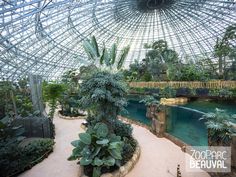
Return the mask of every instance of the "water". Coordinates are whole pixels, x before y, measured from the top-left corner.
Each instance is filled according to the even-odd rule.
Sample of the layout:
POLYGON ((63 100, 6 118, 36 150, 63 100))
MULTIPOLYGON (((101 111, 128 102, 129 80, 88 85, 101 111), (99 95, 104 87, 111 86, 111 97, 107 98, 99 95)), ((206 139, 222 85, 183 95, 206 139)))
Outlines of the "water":
POLYGON ((196 109, 203 112, 207 113, 208 112, 214 112, 216 108, 227 110, 228 113, 231 114, 236 114, 236 103, 234 102, 226 101, 228 102, 224 101, 217 101, 219 102, 213 101, 209 101, 200 100, 196 101, 190 102, 187 104, 183 106, 186 107, 196 109))
POLYGON ((214 112, 216 108, 223 109, 227 111, 228 113, 232 114, 236 114, 236 103, 230 102, 217 102, 200 100, 198 101, 194 101, 182 106, 177 106, 169 107, 168 110, 167 128, 167 132, 185 142, 186 143, 190 145, 197 146, 207 146, 207 138, 208 140, 207 133, 207 129, 204 123, 204 120, 199 120, 199 118, 201 118, 204 113, 210 112, 214 112))
MULTIPOLYGON (((200 101, 194 101, 182 106, 171 106, 167 108, 167 132, 172 135, 178 138, 188 144, 194 146, 208 146, 207 139, 207 129, 204 123, 204 120, 199 120, 200 116, 201 118, 204 113, 210 112, 214 112, 216 108, 228 110, 227 111, 232 114, 236 114, 236 103, 224 102, 200 101)), ((146 108, 144 104, 139 102, 140 98, 134 97, 135 98, 130 98, 128 106, 126 108, 129 113, 122 113, 122 115, 131 119, 145 124, 149 126, 151 125, 151 120, 146 117, 146 108)))
POLYGON ((151 121, 150 119, 146 117, 146 107, 143 103, 139 103, 139 101, 137 100, 129 100, 128 102, 128 106, 126 107, 127 113, 122 113, 122 116, 124 116, 130 119, 140 122, 149 126, 151 125, 151 121))
POLYGON ((167 124, 166 131, 170 134, 178 138, 184 142, 190 145, 195 146, 207 146, 208 143, 207 138, 207 129, 204 123, 204 121, 199 121, 199 119, 204 113, 200 111, 189 108, 187 108, 180 106, 172 106, 167 108, 167 114, 168 118, 167 119, 167 124))

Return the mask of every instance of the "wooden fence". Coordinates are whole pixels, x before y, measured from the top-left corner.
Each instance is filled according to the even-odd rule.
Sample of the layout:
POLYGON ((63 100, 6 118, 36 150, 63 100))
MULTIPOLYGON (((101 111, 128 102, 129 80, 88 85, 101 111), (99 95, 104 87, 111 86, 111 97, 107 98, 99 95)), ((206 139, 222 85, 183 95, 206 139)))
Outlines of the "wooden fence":
POLYGON ((222 81, 219 80, 215 81, 210 81, 206 82, 192 81, 186 82, 178 81, 174 81, 156 82, 133 82, 129 83, 130 87, 143 88, 164 88, 170 86, 168 87, 177 88, 207 88, 212 89, 223 88, 236 89, 236 81, 222 81))

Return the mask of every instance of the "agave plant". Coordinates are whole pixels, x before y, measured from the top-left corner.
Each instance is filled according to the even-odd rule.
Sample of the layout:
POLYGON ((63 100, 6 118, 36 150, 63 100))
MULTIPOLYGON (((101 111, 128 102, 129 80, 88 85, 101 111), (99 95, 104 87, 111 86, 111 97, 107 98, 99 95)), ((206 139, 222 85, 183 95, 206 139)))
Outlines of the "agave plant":
POLYGON ((97 41, 95 37, 93 35, 90 40, 86 40, 83 44, 83 47, 89 58, 90 59, 94 61, 97 65, 104 66, 110 68, 115 66, 116 64, 116 68, 117 70, 121 69, 128 54, 130 47, 128 46, 123 48, 120 53, 121 54, 117 55, 118 51, 116 42, 112 45, 111 49, 108 49, 103 43, 103 48, 101 49, 99 49, 97 41))
POLYGON ((88 168, 92 166, 93 170, 93 177, 98 177, 102 174, 101 173, 102 168, 110 169, 108 168, 115 166, 120 166, 120 163, 122 159, 122 152, 124 144, 122 140, 121 142, 121 137, 114 134, 110 134, 107 125, 103 123, 98 123, 93 127, 89 127, 86 132, 87 133, 83 133, 79 134, 79 140, 76 140, 71 143, 75 148, 73 150, 72 155, 67 159, 70 160, 75 160, 79 159, 79 163, 86 168, 88 168))
POLYGON ((205 124, 207 127, 209 131, 207 132, 209 133, 208 135, 211 139, 214 144, 223 145, 229 145, 229 144, 231 140, 233 138, 231 137, 236 135, 235 124, 236 119, 236 115, 230 115, 224 110, 223 110, 216 108, 216 109, 215 113, 208 113, 203 115, 200 119, 201 120, 206 120, 205 124))

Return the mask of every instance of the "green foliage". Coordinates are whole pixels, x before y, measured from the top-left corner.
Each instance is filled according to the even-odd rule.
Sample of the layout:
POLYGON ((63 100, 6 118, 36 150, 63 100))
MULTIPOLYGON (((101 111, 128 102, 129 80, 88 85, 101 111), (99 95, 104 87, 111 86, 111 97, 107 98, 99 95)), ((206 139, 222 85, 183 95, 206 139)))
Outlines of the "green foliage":
POLYGON ((231 89, 225 88, 221 88, 223 89, 212 89, 209 91, 209 95, 211 96, 223 98, 232 98, 233 96, 233 91, 229 90, 231 89))
POLYGON ((45 86, 43 92, 44 90, 45 99, 48 101, 53 100, 57 100, 61 95, 64 90, 64 85, 55 83, 50 83, 45 86))
POLYGON ((232 136, 234 136, 236 135, 236 131, 233 123, 235 123, 236 119, 236 115, 229 115, 225 110, 221 110, 216 108, 216 110, 214 113, 210 113, 204 114, 200 120, 206 120, 205 124, 209 130, 209 136, 210 136, 212 141, 217 144, 220 145, 229 145, 230 141, 231 143, 232 136))
POLYGON ((146 71, 141 78, 141 80, 145 81, 146 82, 153 80, 152 79, 152 75, 147 71, 146 71))
POLYGON ((85 166, 87 166, 92 165, 93 169, 93 177, 99 177, 101 173, 102 168, 109 168, 115 166, 119 166, 122 159, 122 152, 124 144, 121 140, 121 137, 114 134, 109 134, 107 125, 103 123, 98 123, 93 127, 88 127, 86 133, 83 133, 79 134, 80 140, 76 140, 71 143, 75 148, 73 150, 72 155, 67 159, 70 160, 75 160, 79 159, 80 161, 80 165, 85 166))
POLYGON ((181 69, 179 77, 177 80, 186 81, 204 81, 208 80, 209 77, 205 71, 204 68, 199 67, 194 64, 186 64, 188 65, 184 65, 181 69))
POLYGON ((86 80, 81 84, 80 93, 82 97, 80 100, 80 104, 82 108, 88 110, 91 114, 99 116, 101 119, 116 118, 119 113, 123 110, 125 105, 127 104, 125 96, 126 96, 127 92, 127 85, 123 82, 122 77, 122 75, 118 73, 116 74, 112 74, 108 72, 104 71, 93 74, 90 78, 86 80))
POLYGON ((145 92, 145 88, 137 87, 131 87, 130 89, 131 93, 132 91, 142 94, 146 93, 145 92))
POLYGON ((18 116, 25 117, 34 113, 33 106, 32 104, 30 90, 28 86, 28 81, 25 77, 25 79, 18 80, 17 82, 3 81, 0 82, 0 95, 1 99, 0 102, 0 118, 3 118, 5 115, 10 114, 10 116, 14 117, 18 116))
POLYGON ((125 162, 133 154, 125 154, 132 152, 130 148, 127 151, 123 152, 124 145, 123 140, 132 137, 132 127, 116 119, 118 114, 123 110, 126 103, 127 85, 123 81, 123 76, 119 73, 113 74, 106 71, 103 71, 94 73, 89 77, 83 81, 80 87, 80 92, 81 98, 79 101, 81 108, 87 110, 89 114, 87 120, 88 124, 88 128, 85 133, 78 134, 80 139, 72 142, 72 145, 75 147, 71 155, 68 160, 73 160, 80 159, 80 165, 84 166, 85 173, 91 176, 96 177, 107 171, 111 171, 113 170, 125 162))
POLYGON ((99 71, 99 67, 98 69, 95 65, 91 64, 93 65, 83 66, 81 66, 79 70, 79 76, 81 80, 86 80, 91 77, 91 76, 99 71))
POLYGON ((12 121, 8 116, 0 120, 0 176, 5 176, 12 171, 17 163, 16 159, 19 159, 21 153, 19 149, 17 148, 19 144, 24 138, 22 135, 24 133, 24 129, 21 127, 16 127, 12 125, 12 121))
POLYGON ((83 47, 89 58, 94 61, 100 66, 104 66, 110 68, 110 69, 116 65, 116 69, 121 69, 128 54, 130 48, 129 46, 125 47, 122 49, 120 54, 118 55, 117 56, 118 51, 116 42, 112 45, 111 49, 108 49, 103 43, 103 48, 101 49, 99 49, 96 38, 93 35, 89 41, 89 39, 87 40, 83 43, 83 47))
POLYGON ((124 138, 124 145, 122 153, 122 158, 123 156, 121 163, 121 165, 123 165, 129 161, 132 157, 135 151, 137 146, 137 141, 132 137, 128 137, 130 138, 124 138))
POLYGON ((62 77, 62 82, 64 86, 64 90, 59 98, 59 102, 61 106, 61 110, 60 113, 66 116, 76 116, 81 115, 79 111, 79 102, 78 100, 80 99, 79 92, 79 85, 80 73, 79 73, 75 70, 70 70, 66 72, 65 72, 62 77))
POLYGON ((160 92, 159 96, 162 98, 172 98, 176 97, 176 90, 171 87, 165 87, 165 88, 160 90, 160 92))
POLYGON ((49 102, 50 111, 49 112, 49 117, 52 119, 54 115, 57 105, 57 102, 59 98, 60 98, 62 94, 65 89, 65 86, 61 84, 53 83, 49 84, 48 84, 43 87, 43 90, 45 98, 44 99, 49 102))
MULTIPOLYGON (((160 40, 155 42, 154 43, 145 45, 145 47, 147 50, 147 52, 145 57, 140 64, 136 60, 135 63, 130 65, 130 69, 126 72, 126 78, 130 80, 130 76, 133 80, 145 81, 149 81, 154 80, 154 81, 161 80, 165 79, 165 76, 167 72, 168 69, 170 71, 167 73, 171 73, 171 69, 175 68, 175 71, 178 71, 177 67, 178 67, 180 62, 178 58, 178 54, 173 50, 168 47, 167 42, 163 40, 160 40)), ((171 78, 171 76, 168 77, 171 78)))
POLYGON ((37 139, 33 140, 24 146, 17 144, 6 145, 4 148, 1 145, 0 156, 0 177, 10 176, 11 175, 15 175, 26 170, 30 168, 34 165, 42 161, 46 156, 43 159, 42 157, 46 154, 44 153, 48 153, 53 150, 53 146, 54 144, 53 140, 49 139, 37 139))
POLYGON ((144 103, 146 105, 144 106, 158 105, 161 103, 153 96, 147 95, 149 96, 145 96, 144 99, 141 100, 140 103, 144 103))
POLYGON ((115 119, 111 120, 109 122, 111 126, 114 131, 114 133, 118 136, 122 137, 123 138, 125 137, 130 138, 132 137, 132 133, 133 129, 131 125, 129 124, 124 123, 119 120, 115 119))
POLYGON ((214 53, 217 58, 218 56, 218 62, 219 78, 224 78, 225 80, 230 73, 228 69, 229 69, 228 63, 233 63, 234 60, 235 62, 236 56, 236 52, 235 48, 232 44, 236 39, 236 24, 234 24, 232 25, 227 27, 225 31, 224 35, 222 38, 218 38, 214 47, 214 53))

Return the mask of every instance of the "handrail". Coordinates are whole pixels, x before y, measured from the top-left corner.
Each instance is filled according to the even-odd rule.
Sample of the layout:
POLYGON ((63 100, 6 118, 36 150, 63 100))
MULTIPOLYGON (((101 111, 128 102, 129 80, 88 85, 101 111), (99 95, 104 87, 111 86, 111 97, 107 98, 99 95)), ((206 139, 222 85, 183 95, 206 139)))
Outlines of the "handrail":
POLYGON ((170 81, 152 82, 130 82, 129 85, 130 87, 149 88, 163 88, 167 87, 178 88, 203 88, 216 89, 227 88, 232 89, 236 89, 236 81, 226 81, 219 80, 215 81, 209 81, 205 82, 197 81, 170 81))

